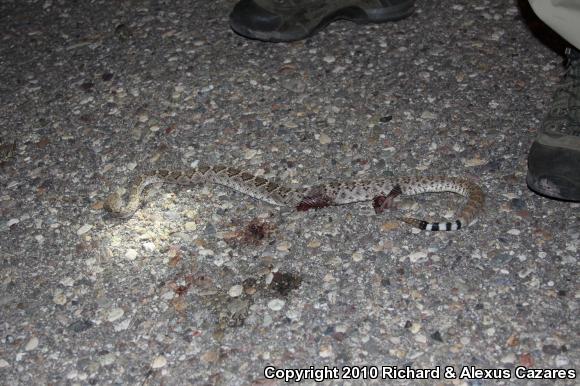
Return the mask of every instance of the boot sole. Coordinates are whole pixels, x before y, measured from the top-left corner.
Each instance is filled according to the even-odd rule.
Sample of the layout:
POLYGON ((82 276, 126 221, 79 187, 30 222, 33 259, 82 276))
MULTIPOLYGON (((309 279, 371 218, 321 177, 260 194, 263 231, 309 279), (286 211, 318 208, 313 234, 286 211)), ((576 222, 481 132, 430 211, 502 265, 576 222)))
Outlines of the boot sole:
POLYGON ((573 149, 568 149, 557 146, 551 146, 544 143, 549 137, 540 135, 533 143, 528 154, 528 169, 526 181, 531 190, 545 196, 562 200, 571 201, 580 201, 580 152, 573 149))
POLYGON ((526 179, 527 184, 530 189, 536 193, 549 198, 562 200, 565 201, 576 202, 580 201, 580 186, 569 180, 552 176, 536 176, 529 172, 528 173, 526 179))
POLYGON ((358 24, 367 24, 391 22, 403 19, 411 15, 414 11, 414 1, 407 4, 386 8, 366 9, 359 7, 350 7, 344 8, 326 16, 310 30, 306 31, 288 31, 286 32, 253 30, 230 20, 231 28, 238 34, 247 38, 269 42, 289 42, 303 39, 312 36, 332 22, 339 20, 345 20, 354 22, 358 24))

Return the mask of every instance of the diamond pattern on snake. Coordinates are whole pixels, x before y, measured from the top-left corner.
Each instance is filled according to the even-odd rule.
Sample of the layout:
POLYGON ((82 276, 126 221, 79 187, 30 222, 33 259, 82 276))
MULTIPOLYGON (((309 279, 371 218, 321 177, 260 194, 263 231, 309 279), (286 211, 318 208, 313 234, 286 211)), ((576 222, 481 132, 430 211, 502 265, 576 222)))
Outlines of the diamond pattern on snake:
POLYGON ((187 170, 157 170, 146 172, 134 178, 127 191, 125 199, 117 193, 113 193, 105 200, 104 207, 114 217, 129 218, 138 210, 144 189, 151 184, 160 183, 172 183, 184 185, 211 183, 227 187, 273 205, 289 207, 302 211, 371 200, 376 213, 380 213, 392 206, 395 197, 439 192, 452 192, 467 198, 467 203, 451 222, 431 222, 408 217, 401 217, 400 220, 417 228, 430 231, 454 231, 473 223, 481 212, 485 202, 485 196, 481 188, 471 180, 459 177, 429 176, 392 177, 353 181, 339 181, 308 187, 290 188, 274 183, 263 178, 230 166, 220 165, 209 166, 205 165, 187 170))

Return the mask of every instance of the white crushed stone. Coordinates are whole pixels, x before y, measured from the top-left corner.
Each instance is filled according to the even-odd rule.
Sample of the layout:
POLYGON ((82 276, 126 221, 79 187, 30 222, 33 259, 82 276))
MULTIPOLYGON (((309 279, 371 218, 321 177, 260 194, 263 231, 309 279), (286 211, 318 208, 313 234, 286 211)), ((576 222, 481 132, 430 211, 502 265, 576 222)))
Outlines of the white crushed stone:
POLYGON ((89 224, 83 224, 76 232, 78 236, 79 234, 79 236, 84 234, 91 230, 93 226, 89 224))
POLYGON ((108 366, 114 363, 116 358, 115 358, 114 354, 110 353, 108 353, 102 356, 98 359, 101 366, 108 366))
POLYGON ((151 242, 145 242, 144 244, 143 242, 143 247, 147 252, 151 252, 155 251, 156 247, 155 243, 151 242))
POLYGON ((70 277, 64 277, 59 283, 66 287, 72 287, 74 284, 74 279, 70 277))
POLYGON ((512 353, 508 353, 508 354, 504 356, 500 359, 501 363, 509 364, 517 362, 516 361, 516 356, 512 353))
POLYGON ((39 345, 39 340, 37 337, 34 337, 30 338, 25 347, 24 346, 25 351, 31 351, 36 349, 39 345))
POLYGON ((197 224, 195 222, 191 221, 184 223, 184 229, 187 231, 195 231, 197 228, 197 224))
POLYGON ((319 350, 319 356, 323 358, 328 358, 333 356, 333 350, 331 345, 329 344, 322 344, 319 350))
POLYGON ((289 252, 290 246, 292 245, 288 242, 286 241, 282 241, 284 242, 279 243, 276 247, 277 250, 281 252, 289 252))
POLYGON ((110 310, 109 311, 107 314, 107 320, 110 322, 112 322, 121 318, 124 314, 124 310, 121 308, 117 307, 110 310))
POLYGON ((151 363, 151 368, 154 369, 158 369, 163 367, 166 366, 167 362, 167 359, 162 355, 158 355, 160 356, 155 357, 151 363))
POLYGON ((427 253, 423 251, 418 251, 410 254, 406 257, 413 263, 415 263, 423 259, 427 258, 427 253))
POLYGON ((410 331, 414 334, 416 334, 421 330, 422 326, 420 323, 413 322, 410 328, 410 331))
POLYGON ((281 299, 273 299, 268 302, 268 308, 269 308, 274 311, 278 311, 282 309, 284 307, 285 303, 285 301, 281 299))
POLYGON ((58 291, 57 289, 53 295, 53 301, 55 304, 62 305, 66 304, 67 300, 67 298, 63 291, 59 289, 58 291))
POLYGON ((433 120, 437 118, 437 114, 433 113, 429 111, 424 111, 423 113, 422 111, 421 118, 424 119, 429 120, 433 120))
POLYGON ((560 368, 568 366, 570 362, 568 357, 567 357, 563 355, 558 355, 555 359, 555 366, 560 368))
POLYGON ((243 286, 238 284, 239 285, 233 285, 228 291, 228 295, 231 297, 238 297, 242 294, 243 290, 243 286))
POLYGON ((336 61, 336 57, 335 57, 331 55, 327 55, 323 57, 323 61, 327 63, 334 63, 336 61))
POLYGON ((114 326, 114 330, 117 332, 127 330, 129 327, 131 323, 131 318, 127 318, 125 319, 114 326))
POLYGON ((258 153, 258 151, 254 149, 246 149, 244 152, 244 159, 249 160, 254 158, 258 153))
POLYGON ((415 334, 414 340, 419 343, 425 343, 427 342, 427 338, 426 335, 422 334, 417 334, 416 336, 415 334))
POLYGON ((320 143, 324 145, 329 144, 333 141, 332 140, 327 134, 323 133, 319 135, 319 139, 318 139, 320 143))
POLYGON ((210 249, 200 248, 199 253, 200 256, 213 256, 215 254, 213 250, 210 249))
POLYGON ((138 253, 137 252, 135 249, 130 248, 126 250, 125 257, 125 258, 129 260, 135 260, 137 256, 138 253))

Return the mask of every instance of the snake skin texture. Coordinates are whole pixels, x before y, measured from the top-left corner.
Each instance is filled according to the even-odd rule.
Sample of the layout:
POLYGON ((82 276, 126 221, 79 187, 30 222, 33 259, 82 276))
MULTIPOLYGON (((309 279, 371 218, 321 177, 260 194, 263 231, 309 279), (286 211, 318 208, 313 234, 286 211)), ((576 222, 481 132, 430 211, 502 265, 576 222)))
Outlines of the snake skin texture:
POLYGON ((288 188, 230 166, 215 165, 213 166, 200 166, 187 170, 158 170, 147 172, 136 177, 132 182, 126 194, 126 201, 117 193, 110 194, 103 206, 113 217, 130 218, 139 207, 143 190, 149 185, 157 183, 172 183, 186 185, 210 183, 222 185, 273 205, 291 207, 300 210, 315 209, 364 201, 374 200, 375 210, 379 213, 386 207, 390 206, 394 197, 398 195, 413 195, 438 192, 452 192, 467 198, 467 203, 452 222, 430 222, 407 217, 398 219, 420 229, 432 231, 442 231, 457 230, 474 222, 484 205, 485 196, 481 188, 469 179, 457 177, 436 176, 416 177, 394 177, 355 181, 340 181, 303 188, 288 188))

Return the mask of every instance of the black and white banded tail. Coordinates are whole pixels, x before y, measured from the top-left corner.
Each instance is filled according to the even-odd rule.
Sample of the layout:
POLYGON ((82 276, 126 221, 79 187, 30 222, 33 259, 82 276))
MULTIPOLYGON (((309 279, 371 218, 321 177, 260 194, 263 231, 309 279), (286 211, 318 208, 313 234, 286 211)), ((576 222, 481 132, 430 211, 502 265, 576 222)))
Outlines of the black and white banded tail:
POLYGON ((405 218, 403 217, 398 219, 413 226, 420 229, 430 231, 455 231, 461 229, 462 225, 461 220, 456 220, 453 222, 436 222, 430 223, 426 221, 412 218, 405 218))

